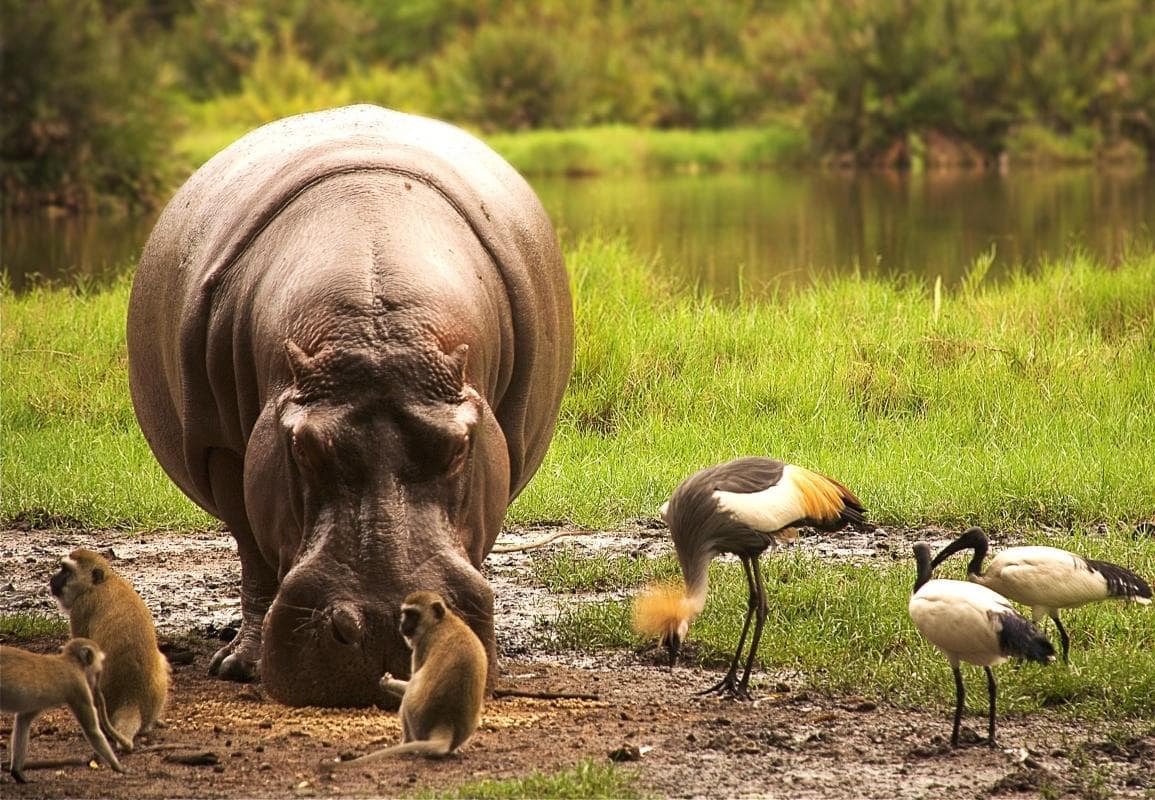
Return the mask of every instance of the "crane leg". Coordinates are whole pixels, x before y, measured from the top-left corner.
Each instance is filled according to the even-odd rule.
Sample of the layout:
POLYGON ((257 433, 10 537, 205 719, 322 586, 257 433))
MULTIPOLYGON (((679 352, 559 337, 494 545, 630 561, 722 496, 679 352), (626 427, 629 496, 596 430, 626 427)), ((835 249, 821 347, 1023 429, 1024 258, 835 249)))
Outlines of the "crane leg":
POLYGON ((996 717, 996 702, 997 686, 993 671, 989 666, 983 666, 987 676, 989 702, 988 746, 995 747, 996 717))
POLYGON ((1070 642, 1069 637, 1065 629, 1060 620, 1058 612, 1054 611, 1049 615, 1056 625, 1060 637, 1062 648, 1062 653, 1064 664, 1069 666, 1069 648, 1070 642))
POLYGON ((697 696, 717 693, 723 695, 737 696, 737 669, 745 643, 751 620, 754 615, 757 602, 757 589, 754 573, 754 569, 748 558, 740 557, 748 585, 748 604, 743 626, 737 646, 726 675, 717 683, 697 693, 697 696))
POLYGON ((958 747, 962 713, 965 702, 965 690, 961 670, 957 665, 951 667, 954 675, 956 690, 956 705, 951 742, 952 747, 958 747))
POLYGON ((752 569, 757 597, 757 605, 755 609, 755 627, 743 675, 737 687, 737 696, 747 699, 752 699, 749 690, 749 680, 759 645, 768 610, 768 601, 758 558, 756 556, 752 561, 752 569))

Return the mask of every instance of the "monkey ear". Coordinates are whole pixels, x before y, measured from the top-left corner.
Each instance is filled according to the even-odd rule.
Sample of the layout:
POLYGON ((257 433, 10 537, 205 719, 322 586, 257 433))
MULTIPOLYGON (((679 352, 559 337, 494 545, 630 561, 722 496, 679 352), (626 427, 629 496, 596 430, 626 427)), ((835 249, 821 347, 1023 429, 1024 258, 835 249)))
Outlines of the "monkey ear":
POLYGON ((446 613, 446 607, 439 601, 434 601, 431 606, 434 615, 438 621, 442 620, 446 613))
POLYGON ((96 652, 91 646, 83 646, 80 648, 81 660, 85 666, 92 666, 96 660, 96 652))
POLYGON ((103 583, 106 577, 105 573, 103 569, 98 567, 93 569, 92 574, 92 578, 93 584, 98 584, 103 583))

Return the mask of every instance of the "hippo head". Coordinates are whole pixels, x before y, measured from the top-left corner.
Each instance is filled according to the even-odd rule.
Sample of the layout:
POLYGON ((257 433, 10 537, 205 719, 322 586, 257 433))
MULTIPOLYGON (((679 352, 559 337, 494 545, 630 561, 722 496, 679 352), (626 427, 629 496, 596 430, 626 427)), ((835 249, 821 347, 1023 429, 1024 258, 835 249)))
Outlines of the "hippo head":
POLYGON ((286 570, 283 562, 280 587, 264 619, 260 668, 262 682, 271 697, 290 705, 363 706, 382 701, 378 684, 383 671, 408 676, 411 656, 399 630, 401 601, 412 591, 439 592, 493 650, 493 593, 476 566, 492 542, 482 540, 489 526, 496 533, 492 509, 508 502, 508 470, 503 443, 483 421, 489 407, 464 380, 466 345, 446 354, 435 348, 384 353, 330 347, 310 356, 290 341, 286 343, 293 381, 277 400, 278 437, 290 479, 292 514, 300 528, 300 542, 286 570), (499 504, 475 495, 504 493, 499 504))

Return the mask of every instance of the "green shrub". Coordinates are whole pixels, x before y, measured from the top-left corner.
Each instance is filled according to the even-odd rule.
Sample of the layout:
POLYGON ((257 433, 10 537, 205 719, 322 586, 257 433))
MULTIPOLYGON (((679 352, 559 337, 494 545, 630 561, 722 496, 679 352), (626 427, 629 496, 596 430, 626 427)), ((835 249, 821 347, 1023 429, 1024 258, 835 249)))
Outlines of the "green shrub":
POLYGON ((3 26, 0 44, 0 69, 4 77, 4 91, 0 96, 0 186, 8 208, 50 204, 78 209, 91 208, 111 200, 122 206, 146 206, 157 200, 169 174, 168 146, 173 136, 173 117, 165 97, 158 54, 144 46, 135 46, 130 15, 108 16, 98 0, 40 0, 32 4, 18 0, 2 0, 3 26))

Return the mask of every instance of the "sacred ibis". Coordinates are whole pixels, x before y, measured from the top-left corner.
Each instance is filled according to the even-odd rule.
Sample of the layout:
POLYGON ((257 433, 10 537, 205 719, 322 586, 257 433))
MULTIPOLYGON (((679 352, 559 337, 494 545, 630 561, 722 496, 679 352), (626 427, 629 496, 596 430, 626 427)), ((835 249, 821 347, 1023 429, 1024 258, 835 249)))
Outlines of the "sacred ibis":
POLYGON ((982 666, 986 672, 989 698, 988 745, 995 746, 997 685, 991 668, 1013 656, 1046 664, 1054 661, 1054 647, 1033 623, 1018 613, 1006 598, 983 586, 963 581, 940 579, 931 580, 932 568, 930 546, 920 541, 914 545, 917 568, 917 577, 908 606, 910 616, 921 634, 944 654, 953 669, 956 691, 956 705, 951 744, 957 748, 965 696, 965 691, 960 666, 961 661, 982 666))
POLYGON ((932 571, 947 558, 960 550, 973 549, 974 554, 967 568, 969 580, 991 589, 1010 599, 1031 607, 1034 621, 1038 623, 1047 615, 1054 621, 1060 636, 1064 663, 1068 663, 1069 637, 1059 618, 1059 609, 1078 607, 1091 602, 1108 599, 1128 600, 1146 605, 1151 603, 1152 589, 1145 580, 1130 570, 1112 563, 1085 558, 1057 548, 1044 546, 1024 546, 1008 548, 997 553, 983 572, 983 562, 989 550, 988 540, 982 528, 972 527, 941 551, 932 563, 932 571))
POLYGON ((733 553, 741 559, 748 587, 748 605, 738 645, 725 678, 700 694, 717 693, 749 700, 749 679, 769 605, 759 565, 760 555, 779 540, 791 540, 794 526, 808 526, 831 532, 852 524, 865 524, 865 510, 856 496, 840 482, 799 466, 764 457, 744 457, 704 469, 683 480, 660 511, 670 530, 683 578, 683 586, 650 587, 634 604, 634 627, 639 633, 658 637, 668 650, 673 666, 690 624, 702 611, 706 599, 709 563, 719 553, 733 553), (738 681, 737 669, 753 617, 755 624, 743 675, 738 681))

